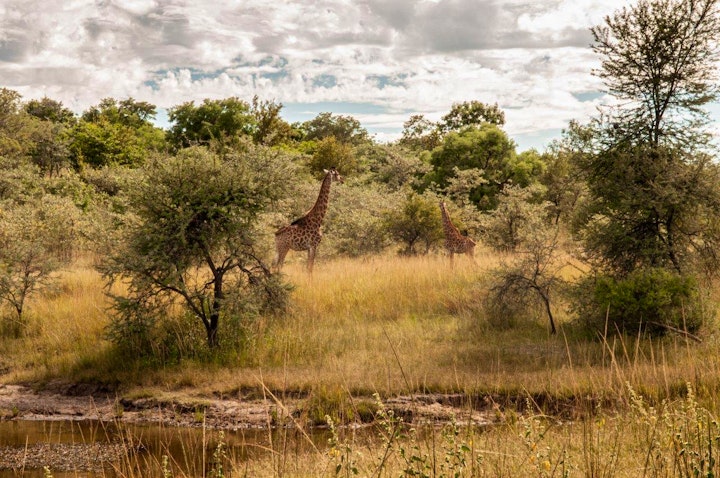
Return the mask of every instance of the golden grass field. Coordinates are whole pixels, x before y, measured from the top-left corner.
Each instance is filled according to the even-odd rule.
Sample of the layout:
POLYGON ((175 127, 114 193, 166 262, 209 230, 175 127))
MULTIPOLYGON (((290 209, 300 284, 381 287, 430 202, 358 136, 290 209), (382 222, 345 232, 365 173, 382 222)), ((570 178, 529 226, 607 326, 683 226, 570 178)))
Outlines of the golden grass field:
POLYGON ((504 258, 481 251, 474 262, 458 257, 452 267, 444 257, 401 258, 392 256, 358 260, 342 259, 319 262, 311 278, 305 273, 303 260, 292 261, 283 272, 294 286, 289 313, 256 323, 252 349, 233 355, 234 360, 185 360, 165 367, 119 366, 103 333, 109 318, 101 277, 86 260, 63 272, 56 291, 33 297, 28 308, 28 324, 24 337, 0 339, 0 381, 42 383, 52 380, 121 383, 122 393, 151 395, 165 391, 189 391, 199 394, 251 388, 311 393, 321 390, 366 397, 376 393, 383 397, 409 393, 456 392, 522 404, 517 410, 504 409, 501 424, 491 430, 463 430, 447 435, 439 428, 429 435, 397 439, 389 453, 381 427, 370 441, 348 435, 328 449, 297 452, 292 456, 277 450, 254 461, 233 462, 224 476, 334 476, 335 466, 351 477, 350 461, 362 476, 398 476, 408 465, 403 456, 414 453, 418 467, 432 463, 436 472, 426 476, 454 476, 438 472, 441 461, 463 460, 462 476, 692 476, 699 460, 720 443, 720 432, 714 418, 720 381, 716 321, 711 321, 702 331, 700 344, 674 335, 652 341, 630 337, 589 338, 578 332, 562 301, 554 303, 560 331, 552 337, 545 316, 529 317, 508 326, 485 318, 482 300, 492 271, 504 258), (687 475, 679 472, 682 456, 699 459, 687 465, 687 475), (596 404, 594 414, 572 408, 596 404))

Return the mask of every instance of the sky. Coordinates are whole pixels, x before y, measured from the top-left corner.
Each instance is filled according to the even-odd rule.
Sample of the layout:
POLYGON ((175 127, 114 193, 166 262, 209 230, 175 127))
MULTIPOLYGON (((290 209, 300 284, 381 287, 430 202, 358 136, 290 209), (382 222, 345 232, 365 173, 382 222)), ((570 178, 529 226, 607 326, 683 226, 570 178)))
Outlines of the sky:
MULTIPOLYGON (((455 103, 474 100, 497 105, 506 113, 505 130, 522 151, 531 148, 543 149, 572 119, 583 121, 597 114, 597 106, 604 101, 601 82, 590 72, 599 66, 599 58, 590 50, 590 27, 602 23, 604 17, 633 2, 614 0, 281 0, 117 0, 0 0, 0 86, 18 91, 27 100, 48 97, 79 113, 107 98, 144 100, 158 106, 157 125, 167 127, 167 109, 191 101, 237 97, 250 102, 254 96, 284 104, 281 115, 289 122, 310 120, 322 112, 354 116, 379 142, 397 139, 410 115, 420 114, 437 122, 455 103)), ((720 108, 714 108, 713 117, 720 119, 720 108)))

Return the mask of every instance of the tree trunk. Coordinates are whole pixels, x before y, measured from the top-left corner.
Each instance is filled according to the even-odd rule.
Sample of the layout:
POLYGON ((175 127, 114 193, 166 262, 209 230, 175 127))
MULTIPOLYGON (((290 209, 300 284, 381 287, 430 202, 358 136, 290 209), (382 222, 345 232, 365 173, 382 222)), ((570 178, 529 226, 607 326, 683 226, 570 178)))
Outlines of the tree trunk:
POLYGON ((209 316, 209 320, 206 327, 209 349, 215 349, 219 344, 218 327, 222 304, 224 298, 223 283, 223 275, 220 273, 216 273, 214 280, 214 295, 209 316))

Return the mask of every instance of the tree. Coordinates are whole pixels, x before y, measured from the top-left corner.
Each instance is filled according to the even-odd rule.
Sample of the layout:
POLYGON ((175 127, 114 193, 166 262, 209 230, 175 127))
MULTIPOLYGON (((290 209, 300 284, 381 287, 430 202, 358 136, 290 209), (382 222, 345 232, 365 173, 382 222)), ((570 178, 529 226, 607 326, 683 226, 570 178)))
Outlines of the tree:
POLYGON ((718 92, 715 63, 718 58, 718 42, 720 38, 719 0, 640 0, 635 6, 627 7, 606 18, 604 24, 591 28, 594 39, 593 50, 603 58, 601 68, 593 73, 604 80, 608 92, 619 100, 619 105, 607 115, 615 132, 609 139, 638 144, 690 146, 706 140, 697 128, 708 120, 703 106, 716 99, 718 92))
POLYGON ((319 114, 313 119, 302 124, 305 134, 305 140, 322 140, 333 136, 338 142, 356 145, 362 144, 368 140, 368 133, 361 125, 359 121, 351 116, 337 115, 328 112, 324 112, 319 114))
POLYGON ((324 177, 326 170, 335 167, 344 175, 352 174, 358 170, 358 164, 354 154, 352 148, 349 144, 340 142, 332 135, 321 140, 315 145, 314 150, 308 162, 310 169, 317 178, 324 177))
POLYGON ((603 58, 601 69, 595 73, 604 80, 609 93, 617 98, 617 104, 606 109, 592 125, 593 139, 584 144, 586 150, 575 158, 588 186, 588 199, 578 215, 578 229, 588 256, 598 266, 621 277, 638 268, 668 268, 680 274, 693 273, 699 266, 707 272, 716 272, 719 266, 720 230, 717 218, 720 213, 720 171, 708 153, 708 137, 703 129, 706 119, 702 107, 717 97, 717 89, 712 83, 714 63, 718 58, 717 43, 720 38, 720 19, 717 0, 642 0, 634 6, 623 9, 605 20, 605 25, 593 28, 594 48, 603 58))
POLYGON ((24 106, 25 112, 32 116, 36 117, 42 120, 49 121, 53 123, 59 123, 70 126, 76 121, 74 113, 63 105, 61 102, 45 97, 39 100, 29 100, 24 106))
POLYGON ((256 95, 252 102, 252 106, 251 110, 256 122, 257 126, 253 134, 253 139, 255 143, 270 146, 274 146, 286 143, 292 139, 297 133, 292 126, 280 117, 280 112, 284 106, 280 103, 272 101, 261 101, 256 95))
POLYGON ((77 221, 77 210, 69 199, 46 195, 38 199, 17 205, 6 202, 0 213, 0 300, 10 304, 15 313, 14 323, 18 326, 12 329, 19 330, 23 323, 26 303, 29 296, 52 283, 54 273, 72 257, 67 252, 71 247, 77 221))
POLYGON ((185 311, 204 325, 209 348, 215 348, 220 344, 219 329, 221 319, 233 310, 242 309, 238 313, 251 315, 252 310, 263 310, 284 304, 286 289, 267 267, 255 227, 261 212, 282 195, 291 163, 281 152, 248 145, 244 152, 227 154, 221 157, 201 147, 187 148, 176 157, 159 159, 151 162, 145 168, 146 178, 134 186, 130 200, 137 219, 128 224, 125 241, 107 260, 104 269, 110 281, 124 280, 128 282, 128 294, 116 297, 115 338, 122 341, 123 334, 168 316, 179 301, 185 311))
POLYGON ((435 200, 410 192, 406 197, 404 202, 400 204, 398 208, 387 212, 384 216, 387 231, 392 238, 404 244, 404 249, 400 252, 405 255, 415 255, 419 253, 416 247, 421 243, 424 247, 422 253, 427 254, 433 246, 443 238, 443 233, 441 216, 435 200))
POLYGON ((194 145, 209 145, 213 142, 220 147, 235 144, 243 136, 253 136, 257 129, 257 120, 248 103, 236 97, 231 97, 219 100, 204 99, 202 104, 196 106, 193 100, 168 109, 168 117, 172 125, 168 132, 168 140, 177 149, 188 147, 194 145))
POLYGON ((520 315, 527 315, 532 308, 533 303, 540 303, 547 316, 551 334, 556 334, 556 327, 552 304, 553 293, 564 283, 561 274, 564 265, 560 261, 557 227, 550 226, 541 215, 536 214, 527 217, 524 223, 518 228, 519 240, 518 247, 509 264, 504 264, 495 271, 495 278, 486 298, 491 323, 502 324, 510 323, 520 315))
POLYGON ((542 223, 546 221, 548 204, 538 199, 543 196, 543 188, 537 184, 526 188, 512 185, 499 194, 497 208, 483 215, 481 227, 484 241, 489 245, 499 251, 515 251, 530 240, 542 223))
POLYGON ((562 220, 568 223, 585 193, 586 187, 582 180, 581 174, 576 165, 581 162, 580 158, 585 148, 581 145, 577 145, 574 141, 581 140, 584 144, 591 133, 589 128, 584 128, 575 122, 571 122, 569 127, 563 134, 562 138, 551 143, 543 155, 543 160, 546 169, 540 177, 540 183, 546 188, 545 199, 550 203, 549 212, 556 225, 562 220), (587 139, 582 140, 583 136, 587 139))
POLYGON ((403 125, 402 137, 398 141, 400 145, 407 147, 413 150, 427 151, 431 151, 440 144, 442 137, 437 124, 425 118, 424 115, 412 115, 403 125))
POLYGON ((156 114, 156 106, 147 102, 134 100, 133 98, 129 98, 119 101, 113 98, 105 98, 96 106, 92 106, 82 114, 81 119, 85 121, 97 123, 104 119, 112 123, 117 123, 133 127, 138 127, 149 124, 156 114))
POLYGON ((371 175, 371 181, 385 184, 391 191, 396 191, 406 186, 418 187, 421 180, 430 170, 429 165, 408 149, 396 145, 378 144, 372 143, 356 149, 355 153, 359 158, 360 163, 366 166, 371 175))
POLYGON ((479 184, 470 191, 470 200, 481 209, 492 209, 495 205, 497 194, 508 184, 512 181, 514 176, 513 165, 515 158, 515 147, 508 135, 496 126, 489 123, 484 123, 478 127, 469 126, 457 132, 452 132, 446 135, 441 145, 433 151, 430 157, 430 163, 433 167, 433 171, 429 175, 429 180, 441 189, 446 188, 458 170, 478 169, 482 171, 483 183, 479 184))
POLYGON ((438 124, 438 129, 444 133, 451 131, 456 131, 468 126, 479 126, 485 123, 490 123, 499 127, 505 125, 505 116, 503 111, 499 108, 497 104, 491 105, 487 105, 481 102, 475 100, 459 103, 454 103, 449 113, 444 116, 438 124))
POLYGON ((30 137, 36 123, 33 118, 22 111, 21 95, 16 91, 5 88, 0 88, 0 156, 10 157, 20 159, 26 157, 29 151, 32 147, 32 141, 30 137))
POLYGON ((70 138, 71 161, 77 170, 87 166, 95 168, 112 165, 119 165, 136 167, 142 164, 152 152, 164 151, 166 145, 163 131, 152 124, 151 120, 155 114, 155 106, 145 102, 138 102, 131 98, 119 101, 112 98, 104 98, 99 105, 90 107, 83 113, 79 122, 68 134, 70 138))

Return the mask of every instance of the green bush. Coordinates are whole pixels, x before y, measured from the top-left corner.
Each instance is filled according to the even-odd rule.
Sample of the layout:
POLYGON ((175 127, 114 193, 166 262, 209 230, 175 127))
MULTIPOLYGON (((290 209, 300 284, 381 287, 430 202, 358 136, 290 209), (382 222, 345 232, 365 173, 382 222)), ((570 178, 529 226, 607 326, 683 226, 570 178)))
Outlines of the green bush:
POLYGON ((672 331, 682 333, 694 333, 700 328, 706 315, 701 299, 699 287, 694 277, 681 275, 661 268, 639 269, 620 279, 607 276, 601 276, 584 281, 580 285, 580 303, 579 308, 580 318, 591 332, 637 334, 638 332, 652 336, 660 336, 672 331))

